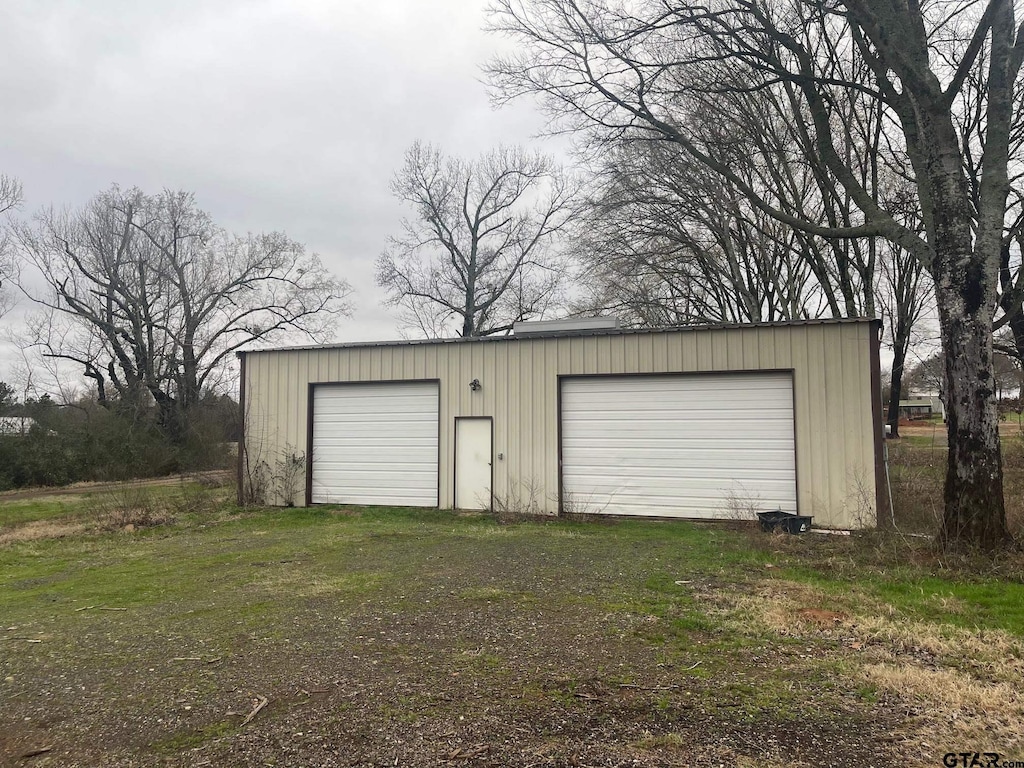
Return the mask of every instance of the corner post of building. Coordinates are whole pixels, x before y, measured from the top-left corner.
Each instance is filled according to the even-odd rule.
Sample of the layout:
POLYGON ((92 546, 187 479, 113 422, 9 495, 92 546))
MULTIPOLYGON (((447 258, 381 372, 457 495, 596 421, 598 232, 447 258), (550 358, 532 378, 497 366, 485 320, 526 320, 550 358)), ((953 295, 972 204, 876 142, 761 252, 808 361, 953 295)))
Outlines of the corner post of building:
POLYGON ((240 351, 236 353, 239 363, 239 427, 237 453, 237 506, 243 506, 245 502, 244 487, 244 473, 246 442, 246 424, 247 420, 246 407, 246 359, 244 351, 240 351))

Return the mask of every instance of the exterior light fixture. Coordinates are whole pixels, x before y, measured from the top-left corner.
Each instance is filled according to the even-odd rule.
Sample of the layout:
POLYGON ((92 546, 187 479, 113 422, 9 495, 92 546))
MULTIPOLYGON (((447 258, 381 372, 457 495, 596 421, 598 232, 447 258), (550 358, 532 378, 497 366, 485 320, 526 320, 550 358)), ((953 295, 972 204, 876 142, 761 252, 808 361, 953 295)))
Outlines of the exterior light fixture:
POLYGON ((469 385, 471 390, 475 392, 481 390, 482 386, 479 379, 473 379, 469 385))

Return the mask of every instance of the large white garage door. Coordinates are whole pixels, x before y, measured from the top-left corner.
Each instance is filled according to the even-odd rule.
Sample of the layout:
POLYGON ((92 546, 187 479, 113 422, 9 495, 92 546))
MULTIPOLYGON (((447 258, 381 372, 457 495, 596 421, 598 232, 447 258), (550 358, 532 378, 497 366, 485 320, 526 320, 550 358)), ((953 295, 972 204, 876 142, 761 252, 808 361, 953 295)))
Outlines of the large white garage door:
POLYGON ((421 506, 438 506, 438 384, 431 382, 397 383, 318 385, 313 388, 313 418, 312 501, 316 503, 421 506))
POLYGON ((753 518, 754 512, 779 508, 796 512, 796 493, 792 377, 788 372, 731 374, 601 377, 562 380, 562 461, 563 503, 566 508, 595 513, 703 518, 753 518))

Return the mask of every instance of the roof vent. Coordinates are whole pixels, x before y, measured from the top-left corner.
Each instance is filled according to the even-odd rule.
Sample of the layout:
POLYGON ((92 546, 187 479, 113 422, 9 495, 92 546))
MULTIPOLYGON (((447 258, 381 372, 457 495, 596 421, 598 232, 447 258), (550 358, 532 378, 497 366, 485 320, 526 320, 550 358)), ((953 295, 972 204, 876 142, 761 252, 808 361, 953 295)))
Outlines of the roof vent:
POLYGON ((586 317, 539 321, 517 322, 513 324, 513 335, 524 337, 543 334, 567 334, 590 331, 607 331, 618 330, 620 326, 618 318, 609 316, 603 317, 586 317))

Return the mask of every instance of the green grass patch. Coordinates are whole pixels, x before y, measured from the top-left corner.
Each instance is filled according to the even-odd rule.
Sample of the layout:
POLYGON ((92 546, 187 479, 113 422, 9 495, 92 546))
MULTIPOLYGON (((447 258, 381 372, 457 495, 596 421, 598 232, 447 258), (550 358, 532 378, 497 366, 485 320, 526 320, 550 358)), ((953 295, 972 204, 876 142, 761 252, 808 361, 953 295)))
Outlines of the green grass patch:
POLYGON ((963 581, 931 576, 918 576, 890 579, 868 578, 866 584, 868 593, 895 607, 905 614, 918 620, 942 623, 965 628, 1000 628, 1024 638, 1024 584, 997 579, 987 579, 980 581, 963 581))
POLYGON ((808 557, 797 558, 790 554, 779 572, 780 577, 809 584, 835 597, 838 604, 854 607, 863 597, 880 606, 887 606, 906 618, 970 629, 1001 629, 1024 638, 1024 583, 1001 576, 979 576, 966 569, 936 573, 936 566, 927 564, 872 562, 875 553, 866 545, 859 558, 839 561, 833 557, 822 558, 815 564, 813 549, 808 557))
POLYGON ((87 495, 55 495, 42 498, 4 501, 0 496, 0 528, 11 527, 37 521, 71 519, 76 518, 83 514, 88 499, 87 495))
POLYGON ((168 755, 178 754, 183 751, 197 747, 212 739, 223 737, 235 730, 235 725, 228 721, 222 721, 205 726, 201 729, 182 732, 158 741, 151 744, 151 748, 158 753, 168 755))

